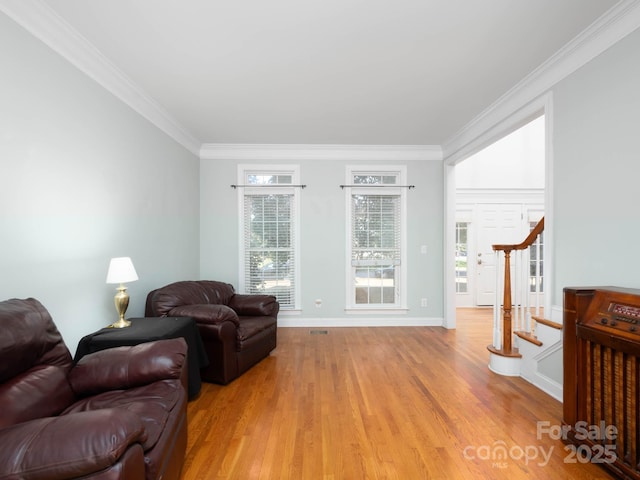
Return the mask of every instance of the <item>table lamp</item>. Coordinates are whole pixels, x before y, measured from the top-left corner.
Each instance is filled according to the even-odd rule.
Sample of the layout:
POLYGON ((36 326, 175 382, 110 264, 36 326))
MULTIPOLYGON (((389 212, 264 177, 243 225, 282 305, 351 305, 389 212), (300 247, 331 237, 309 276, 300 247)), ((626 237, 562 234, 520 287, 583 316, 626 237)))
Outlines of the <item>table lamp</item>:
POLYGON ((124 319, 124 316, 129 304, 129 296, 123 283, 139 280, 130 257, 119 257, 111 259, 106 280, 106 284, 121 284, 117 288, 117 292, 114 298, 115 305, 119 315, 119 320, 110 325, 110 327, 119 328, 127 327, 132 323, 124 319))

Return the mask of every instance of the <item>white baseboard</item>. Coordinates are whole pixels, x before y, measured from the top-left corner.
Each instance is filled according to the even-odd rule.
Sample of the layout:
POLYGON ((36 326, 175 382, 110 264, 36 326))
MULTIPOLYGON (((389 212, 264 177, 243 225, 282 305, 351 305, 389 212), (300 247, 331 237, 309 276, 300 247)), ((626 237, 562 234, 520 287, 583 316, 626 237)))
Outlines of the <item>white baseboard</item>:
POLYGON ((442 317, 413 317, 409 318, 387 317, 371 317, 367 316, 359 317, 342 317, 338 318, 314 317, 297 318, 293 316, 279 316, 278 321, 278 327, 400 327, 415 326, 442 327, 444 321, 442 317))

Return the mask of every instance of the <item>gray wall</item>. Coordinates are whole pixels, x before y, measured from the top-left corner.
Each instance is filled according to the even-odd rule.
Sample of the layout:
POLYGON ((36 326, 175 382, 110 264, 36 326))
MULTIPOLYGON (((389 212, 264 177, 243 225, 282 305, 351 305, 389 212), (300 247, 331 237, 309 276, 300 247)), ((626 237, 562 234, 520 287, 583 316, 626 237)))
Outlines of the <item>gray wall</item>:
MULTIPOLYGON (((103 283, 110 256, 131 255, 141 278, 128 286, 132 297, 129 315, 142 315, 144 297, 149 289, 171 281, 188 278, 216 278, 238 284, 238 228, 237 193, 228 186, 236 181, 237 163, 260 163, 249 160, 202 160, 182 147, 0 13, 0 50, 3 63, 0 79, 0 174, 4 184, 0 192, 0 298, 33 296, 42 300, 51 311, 72 350, 81 336, 111 321, 116 313, 112 303, 114 287, 103 283)), ((640 71, 640 31, 636 31, 554 87, 554 263, 551 267, 554 278, 553 305, 562 305, 562 287, 569 285, 610 284, 640 288, 638 260, 634 243, 640 231, 637 195, 640 166, 637 139, 640 128, 640 71)), ((310 186, 302 192, 302 317, 344 318, 345 211, 344 194, 337 186, 344 182, 345 165, 354 161, 300 161, 302 181, 310 186), (315 298, 323 298, 323 309, 312 307, 315 298)), ((417 188, 409 192, 408 285, 409 318, 442 318, 443 204, 442 163, 433 161, 408 161, 408 178, 417 188), (420 307, 419 298, 428 297, 429 307, 420 307), (426 257, 418 252, 422 244, 429 246, 426 257)))
MULTIPOLYGON (((346 219, 345 193, 338 186, 345 183, 346 166, 360 164, 371 165, 390 162, 371 161, 303 160, 298 162, 237 160, 201 160, 201 277, 222 280, 238 285, 239 272, 238 253, 239 236, 237 191, 229 187, 237 182, 237 164, 281 164, 292 163, 300 165, 301 183, 308 186, 301 191, 301 283, 302 311, 300 318, 314 318, 321 324, 333 320, 348 322, 353 320, 354 316, 345 314, 346 219), (323 300, 322 308, 316 309, 313 302, 318 298, 323 300)), ((408 183, 417 187, 408 191, 407 247, 408 252, 407 300, 410 312, 399 316, 398 323, 407 318, 442 322, 443 313, 443 181, 443 162, 413 160, 399 163, 407 166, 408 183), (420 307, 420 298, 428 298, 428 307, 420 307), (427 245, 427 255, 420 254, 420 245, 427 245)))
POLYGON ((554 89, 554 200, 555 262, 553 269, 555 291, 552 301, 553 305, 562 305, 562 288, 566 286, 607 285, 640 288, 640 258, 636 243, 640 235, 640 54, 640 30, 637 30, 558 84, 554 89))
POLYGON ((49 309, 72 353, 82 336, 110 323, 117 317, 113 301, 116 286, 105 283, 109 259, 115 256, 131 256, 141 280, 128 284, 131 300, 127 316, 143 316, 145 295, 150 289, 175 279, 196 277, 198 273, 199 202, 198 159, 12 21, 0 13, 0 57, 2 61, 0 80, 0 255, 0 299, 36 297, 49 309))

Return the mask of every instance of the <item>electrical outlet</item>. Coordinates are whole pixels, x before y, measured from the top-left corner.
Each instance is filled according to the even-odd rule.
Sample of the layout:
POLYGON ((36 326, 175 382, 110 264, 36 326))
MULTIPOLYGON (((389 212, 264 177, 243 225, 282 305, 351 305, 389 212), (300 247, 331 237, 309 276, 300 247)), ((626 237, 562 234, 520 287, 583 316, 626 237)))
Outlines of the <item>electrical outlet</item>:
POLYGON ((322 299, 316 299, 315 302, 315 307, 317 308, 321 308, 322 304, 322 299))
POLYGON ((422 254, 427 254, 427 245, 422 245, 420 248, 421 255, 422 254))
POLYGON ((427 307, 428 305, 427 298, 422 298, 421 301, 421 307, 427 307))

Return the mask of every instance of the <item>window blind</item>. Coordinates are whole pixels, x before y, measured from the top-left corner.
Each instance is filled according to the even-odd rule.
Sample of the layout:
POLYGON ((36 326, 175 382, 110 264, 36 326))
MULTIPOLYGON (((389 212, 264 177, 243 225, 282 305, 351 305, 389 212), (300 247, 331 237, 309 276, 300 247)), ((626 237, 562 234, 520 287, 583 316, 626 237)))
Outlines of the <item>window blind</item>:
POLYGON ((244 194, 244 216, 245 288, 248 293, 261 293, 275 295, 282 308, 293 308, 295 301, 295 251, 294 224, 295 218, 293 193, 276 193, 272 194, 244 194))
POLYGON ((351 235, 352 242, 351 249, 351 265, 354 270, 355 294, 355 304, 392 304, 396 302, 397 294, 397 270, 401 262, 401 236, 400 219, 401 199, 400 195, 384 195, 356 194, 351 195, 352 202, 351 235))

